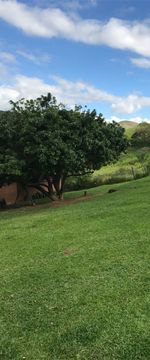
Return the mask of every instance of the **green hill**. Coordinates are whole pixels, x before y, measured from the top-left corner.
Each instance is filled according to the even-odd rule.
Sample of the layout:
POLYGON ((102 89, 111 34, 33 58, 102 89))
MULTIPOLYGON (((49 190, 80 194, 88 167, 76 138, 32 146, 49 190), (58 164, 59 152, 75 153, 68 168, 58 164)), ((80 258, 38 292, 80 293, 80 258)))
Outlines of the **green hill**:
POLYGON ((119 122, 120 125, 126 129, 138 126, 138 123, 133 121, 125 120, 123 120, 119 122))
POLYGON ((141 359, 148 359, 150 346, 149 333, 149 311, 148 304, 150 299, 148 271, 149 263, 149 205, 150 177, 140 180, 115 186, 118 191, 111 194, 107 193, 110 186, 88 190, 92 198, 88 201, 51 210, 49 204, 46 209, 36 208, 2 212, 0 218, 0 254, 1 270, 0 297, 1 319, 0 336, 1 348, 0 352, 2 360, 13 360, 28 359, 37 360, 104 359, 112 360, 141 359))
POLYGON ((127 137, 130 139, 133 134, 136 130, 139 124, 133 121, 129 121, 125 120, 124 121, 120 121, 119 123, 124 129, 125 127, 127 137))

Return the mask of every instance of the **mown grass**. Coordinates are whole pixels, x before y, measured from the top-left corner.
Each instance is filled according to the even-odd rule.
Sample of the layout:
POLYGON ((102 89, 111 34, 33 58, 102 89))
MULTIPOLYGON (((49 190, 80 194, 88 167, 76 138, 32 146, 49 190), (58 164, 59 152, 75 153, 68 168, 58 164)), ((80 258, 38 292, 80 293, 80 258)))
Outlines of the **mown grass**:
POLYGON ((90 194, 94 195, 92 200, 56 209, 49 208, 43 209, 37 208, 6 211, 0 214, 1 278, 0 288, 1 292, 1 332, 0 336, 1 348, 0 352, 2 360, 19 360, 23 359, 36 360, 68 360, 72 359, 89 360, 148 360, 150 344, 149 337, 149 273, 149 203, 150 177, 140 180, 114 186, 118 191, 111 194, 107 193, 109 186, 89 190, 90 194))

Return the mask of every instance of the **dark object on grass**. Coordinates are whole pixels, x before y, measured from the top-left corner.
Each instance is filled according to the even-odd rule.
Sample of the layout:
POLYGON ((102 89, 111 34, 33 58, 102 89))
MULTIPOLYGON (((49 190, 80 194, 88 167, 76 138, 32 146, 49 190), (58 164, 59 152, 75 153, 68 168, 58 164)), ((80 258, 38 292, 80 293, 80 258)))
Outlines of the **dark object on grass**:
POLYGON ((88 195, 87 194, 87 191, 84 191, 84 196, 88 195))
POLYGON ((112 193, 118 191, 117 189, 110 189, 109 188, 108 193, 112 193))

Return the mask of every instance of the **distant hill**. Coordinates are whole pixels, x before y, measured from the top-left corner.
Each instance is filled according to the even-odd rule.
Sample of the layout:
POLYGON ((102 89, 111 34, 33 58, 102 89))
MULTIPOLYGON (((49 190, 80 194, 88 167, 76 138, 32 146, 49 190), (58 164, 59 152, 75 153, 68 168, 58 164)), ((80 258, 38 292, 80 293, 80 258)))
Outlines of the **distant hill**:
POLYGON ((128 120, 124 120, 119 122, 120 126, 124 128, 126 133, 127 137, 130 139, 133 134, 136 130, 139 125, 138 123, 133 121, 128 120))
POLYGON ((120 125, 126 129, 138 126, 138 123, 134 121, 127 120, 123 120, 119 122, 120 125))

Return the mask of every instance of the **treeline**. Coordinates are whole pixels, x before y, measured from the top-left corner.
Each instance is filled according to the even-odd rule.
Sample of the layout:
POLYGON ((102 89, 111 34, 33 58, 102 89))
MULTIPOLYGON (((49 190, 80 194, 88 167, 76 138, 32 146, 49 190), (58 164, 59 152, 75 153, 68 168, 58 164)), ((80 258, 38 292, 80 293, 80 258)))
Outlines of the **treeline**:
POLYGON ((77 176, 93 172, 94 170, 99 169, 103 166, 118 160, 120 153, 126 150, 128 144, 124 130, 118 123, 107 123, 102 114, 97 115, 96 111, 84 110, 77 106, 73 109, 67 109, 63 104, 57 104, 56 98, 49 94, 46 96, 42 96, 34 100, 28 100, 22 99, 16 102, 11 101, 11 111, 0 112, 0 186, 16 181, 28 192, 29 187, 33 187, 40 191, 52 199, 54 191, 60 199, 62 196, 66 179, 71 176, 77 176))

